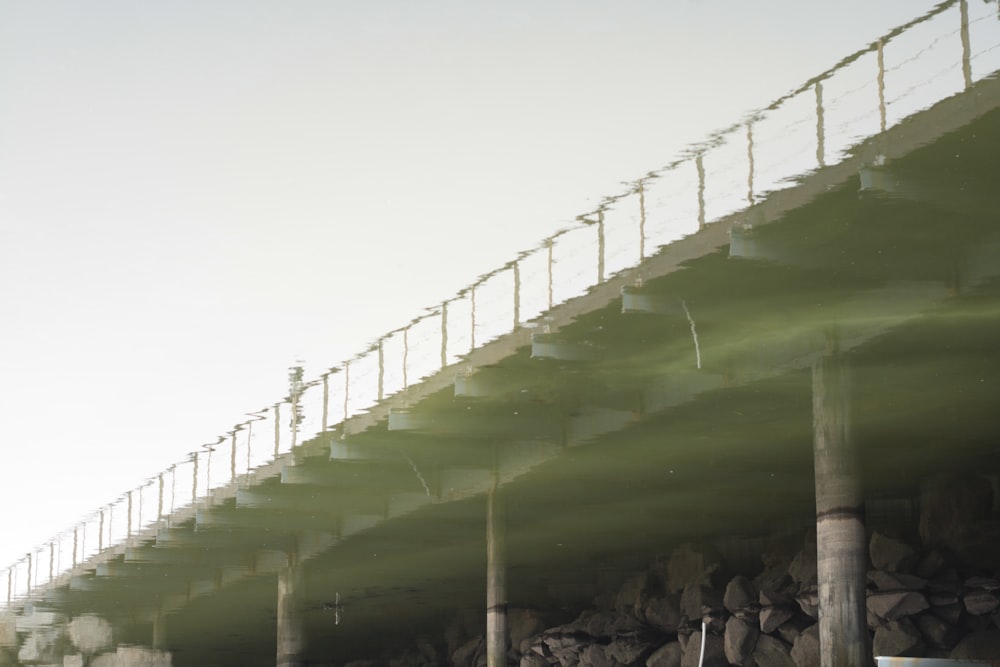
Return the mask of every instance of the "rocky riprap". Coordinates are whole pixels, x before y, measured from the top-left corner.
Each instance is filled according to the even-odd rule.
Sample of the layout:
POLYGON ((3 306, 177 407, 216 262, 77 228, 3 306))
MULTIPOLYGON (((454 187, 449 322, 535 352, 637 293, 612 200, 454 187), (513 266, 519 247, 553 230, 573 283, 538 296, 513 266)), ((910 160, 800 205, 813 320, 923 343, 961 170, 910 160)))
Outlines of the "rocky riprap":
MULTIPOLYGON (((511 640, 507 664, 523 667, 697 667, 702 641, 702 622, 706 627, 704 667, 811 667, 819 664, 818 602, 814 532, 794 537, 790 546, 772 545, 761 554, 755 572, 739 572, 711 545, 683 544, 645 570, 628 575, 616 589, 599 592, 592 608, 582 609, 572 622, 548 625, 545 611, 512 608, 507 622, 511 640)), ((921 547, 876 531, 870 537, 867 594, 867 619, 873 655, 989 659, 1000 657, 1000 540, 987 540, 993 547, 970 551, 939 544, 921 547)), ((438 645, 424 641, 418 650, 390 658, 351 663, 351 667, 374 664, 396 667, 483 667, 486 663, 484 636, 468 630, 468 618, 455 620, 438 645)), ((988 530, 995 534, 995 521, 988 530)))

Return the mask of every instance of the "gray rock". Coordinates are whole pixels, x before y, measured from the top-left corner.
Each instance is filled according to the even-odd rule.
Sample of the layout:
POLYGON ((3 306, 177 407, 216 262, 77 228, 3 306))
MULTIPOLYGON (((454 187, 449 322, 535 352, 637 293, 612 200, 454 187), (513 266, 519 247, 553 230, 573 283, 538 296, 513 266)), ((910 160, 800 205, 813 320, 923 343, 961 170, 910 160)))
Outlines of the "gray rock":
POLYGON ((761 635, 752 654, 752 658, 758 667, 796 667, 796 663, 792 658, 790 652, 790 647, 780 640, 769 635, 761 635))
POLYGON ((722 593, 710 587, 698 584, 688 584, 684 588, 681 598, 681 615, 690 620, 699 620, 704 616, 723 610, 722 593))
POLYGON ((109 622, 104 619, 92 614, 84 614, 73 619, 68 626, 69 635, 72 642, 83 654, 92 655, 105 650, 112 646, 112 628, 109 622))
POLYGON ((991 661, 1000 656, 1000 630, 990 629, 966 635, 949 654, 950 658, 958 660, 982 660, 991 661))
POLYGON ((907 616, 914 615, 931 607, 927 600, 921 593, 909 591, 891 591, 887 592, 873 591, 867 597, 867 609, 874 615, 889 622, 907 616))
POLYGON ((468 641, 462 645, 451 654, 451 664, 455 667, 472 667, 474 663, 474 658, 484 645, 483 637, 479 636, 468 641))
POLYGON ((909 619, 904 618, 898 621, 892 621, 876 629, 872 645, 873 656, 896 656, 919 657, 923 656, 925 649, 921 634, 909 619))
POLYGON ((793 617, 789 620, 778 627, 775 633, 778 637, 790 647, 805 629, 814 624, 813 619, 801 615, 793 617))
POLYGON ((800 586, 806 585, 815 584, 817 579, 817 554, 815 542, 807 541, 803 547, 796 555, 789 566, 788 573, 794 582, 800 586))
POLYGON ((952 625, 957 626, 961 621, 963 614, 963 608, 961 604, 957 602, 949 605, 936 606, 931 609, 932 613, 939 618, 952 625))
POLYGON ((819 664, 820 657, 819 632, 819 624, 813 624, 802 632, 796 640, 791 649, 790 654, 797 667, 813 667, 819 664))
POLYGON ((761 608, 759 619, 760 628, 763 633, 771 633, 775 631, 794 616, 794 609, 789 605, 769 605, 761 608))
POLYGON ((916 615, 912 620, 923 636, 925 641, 930 647, 935 649, 950 650, 956 645, 961 636, 958 630, 952 625, 930 612, 926 612, 916 615))
POLYGON ((726 623, 724 638, 724 650, 726 658, 732 665, 744 665, 748 657, 753 652, 760 634, 759 627, 750 625, 736 616, 731 616, 726 623))
POLYGON ((932 549, 925 553, 918 563, 915 570, 917 575, 924 578, 929 578, 933 577, 942 571, 947 566, 947 560, 940 550, 936 549, 932 549))
POLYGON ((519 663, 519 667, 548 667, 549 665, 548 661, 543 657, 534 653, 523 654, 519 663))
POLYGON ((981 615, 990 614, 1000 607, 1000 596, 994 591, 983 589, 974 589, 969 591, 963 596, 962 601, 965 608, 970 614, 977 615, 981 615))
POLYGON ((802 588, 800 593, 796 596, 796 601, 803 612, 814 619, 818 619, 819 609, 819 599, 817 586, 813 585, 802 588))
POLYGON ((753 607, 757 607, 758 594, 752 582, 744 576, 739 575, 732 578, 727 585, 723 597, 723 605, 729 612, 733 613, 753 607))
POLYGON ((877 570, 884 570, 890 572, 896 572, 912 566, 915 559, 915 552, 912 547, 899 540, 888 537, 874 531, 869 546, 869 553, 873 567, 877 570))
POLYGON ((682 661, 682 649, 679 642, 675 641, 666 644, 660 647, 649 656, 646 661, 646 667, 681 667, 682 661))
POLYGON ((910 574, 877 570, 868 571, 867 580, 874 585, 876 589, 884 591, 895 591, 902 590, 919 591, 925 589, 928 583, 926 579, 910 574))
POLYGON ((618 664, 610 657, 606 653, 603 646, 596 644, 591 644, 580 650, 578 667, 618 667, 618 664))
POLYGON ((720 575, 723 565, 721 556, 716 549, 707 545, 695 545, 688 543, 680 546, 673 551, 667 564, 666 592, 675 593, 682 591, 687 585, 712 585, 714 579, 720 575))
POLYGON ((638 642, 633 640, 617 639, 604 648, 604 653, 617 664, 627 665, 640 664, 645 663, 645 658, 653 652, 655 645, 645 642, 638 642))
POLYGON ((507 622, 510 641, 510 646, 515 647, 520 647, 521 643, 526 639, 542 632, 545 628, 544 620, 540 612, 528 609, 509 609, 507 617, 507 622))
POLYGON ((676 634, 680 621, 680 595, 673 594, 660 597, 653 597, 648 600, 644 611, 644 615, 647 623, 657 629, 668 634, 676 634))
POLYGON ((649 576, 645 572, 638 574, 634 574, 626 578, 615 599, 614 608, 619 615, 631 615, 640 619, 648 595, 647 591, 649 587, 649 576))
MULTIPOLYGON (((705 653, 702 667, 730 667, 725 655, 723 638, 709 633, 705 640, 705 653)), ((682 667, 698 667, 701 650, 702 633, 699 631, 692 633, 682 656, 682 667)))

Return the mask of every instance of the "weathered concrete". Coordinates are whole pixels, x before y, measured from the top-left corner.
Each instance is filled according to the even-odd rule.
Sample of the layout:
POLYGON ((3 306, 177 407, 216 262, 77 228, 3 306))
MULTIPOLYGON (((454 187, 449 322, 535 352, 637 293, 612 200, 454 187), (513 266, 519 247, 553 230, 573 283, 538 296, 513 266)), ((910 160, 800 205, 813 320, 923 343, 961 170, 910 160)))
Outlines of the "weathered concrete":
POLYGON ((498 476, 494 473, 494 481, 487 500, 487 597, 486 622, 487 628, 486 643, 487 663, 488 667, 502 667, 506 666, 507 640, 506 558, 505 551, 506 524, 504 503, 498 483, 498 476))
POLYGON ((866 624, 865 595, 867 557, 862 490, 856 457, 851 437, 849 370, 835 351, 814 364, 812 372, 815 480, 817 519, 817 571, 819 603, 820 661, 822 667, 863 666, 871 662, 866 624))
POLYGON ((277 650, 276 663, 277 667, 299 667, 303 664, 302 655, 305 648, 305 636, 301 614, 301 604, 300 593, 302 582, 301 564, 296 553, 289 553, 287 565, 279 571, 277 587, 277 650))

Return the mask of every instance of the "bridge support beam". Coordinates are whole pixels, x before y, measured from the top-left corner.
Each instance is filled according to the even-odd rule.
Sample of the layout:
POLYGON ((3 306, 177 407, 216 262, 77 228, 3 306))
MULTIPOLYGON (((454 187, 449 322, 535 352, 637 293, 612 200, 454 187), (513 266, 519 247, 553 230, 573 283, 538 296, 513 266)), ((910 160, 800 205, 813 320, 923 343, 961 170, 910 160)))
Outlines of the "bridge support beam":
POLYGON ((505 667, 507 663, 507 609, 506 586, 506 520, 504 502, 499 486, 498 474, 494 472, 493 485, 487 497, 487 578, 486 641, 487 667, 505 667))
POLYGON ((276 663, 277 667, 299 667, 304 664, 302 655, 305 648, 305 638, 302 615, 301 593, 302 585, 302 567, 297 553, 289 553, 287 564, 279 570, 277 584, 277 654, 276 663))
POLYGON ((862 488, 857 457, 851 435, 849 371, 843 359, 835 351, 814 364, 812 374, 815 479, 817 519, 817 562, 821 667, 854 667, 871 664, 866 623, 865 593, 867 560, 862 488))

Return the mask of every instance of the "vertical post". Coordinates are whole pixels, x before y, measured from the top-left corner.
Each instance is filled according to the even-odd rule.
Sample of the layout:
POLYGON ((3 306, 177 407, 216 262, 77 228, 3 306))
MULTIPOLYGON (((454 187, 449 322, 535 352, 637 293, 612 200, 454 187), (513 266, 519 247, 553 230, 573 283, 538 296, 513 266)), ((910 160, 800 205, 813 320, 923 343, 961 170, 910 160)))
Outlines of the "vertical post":
POLYGON ((153 622, 152 643, 152 647, 157 650, 165 650, 167 641, 166 624, 166 616, 163 612, 162 605, 160 605, 154 618, 153 622))
POLYGON ((72 568, 76 569, 77 564, 77 552, 79 544, 79 528, 75 527, 73 535, 73 545, 72 568))
POLYGON ((520 320, 520 296, 521 286, 519 262, 515 261, 512 266, 513 272, 513 326, 512 331, 516 331, 519 326, 520 320))
POLYGON ((198 461, 198 453, 196 452, 192 454, 193 464, 193 475, 191 497, 192 506, 196 504, 197 496, 198 461))
MULTIPOLYGON (((237 475, 236 471, 237 449, 236 430, 234 430, 231 435, 231 445, 230 468, 231 477, 230 478, 230 483, 235 484, 237 475)), ((162 505, 162 475, 161 473, 160 480, 161 503, 162 505)))
POLYGON ((603 209, 598 211, 597 231, 598 237, 598 259, 597 284, 604 283, 605 259, 605 234, 603 209))
POLYGON ((816 100, 817 134, 817 162, 820 167, 825 167, 825 129, 823 95, 822 81, 818 81, 815 86, 816 100))
POLYGON ((486 612, 487 630, 486 639, 487 667, 505 667, 507 663, 507 614, 505 550, 506 534, 505 508, 499 487, 499 474, 494 470, 492 487, 487 498, 487 607, 486 612))
POLYGON ((274 420, 275 424, 274 435, 274 447, 273 458, 278 459, 280 448, 280 404, 275 404, 274 409, 274 420))
POLYGON ((378 372, 377 393, 377 399, 380 403, 384 397, 384 349, 383 340, 379 339, 377 346, 378 372))
POLYGON ((405 391, 408 387, 408 356, 409 352, 408 339, 409 326, 403 329, 403 359, 402 363, 403 383, 403 388, 405 391))
POLYGON ((641 263, 645 258, 645 233, 646 217, 644 193, 644 183, 640 180, 638 187, 640 213, 639 228, 639 259, 641 263))
POLYGON ((287 564, 279 570, 277 584, 277 652, 276 667, 298 667, 304 664, 302 654, 305 648, 305 637, 300 605, 300 592, 302 581, 301 565, 296 552, 290 552, 288 556, 287 564))
POLYGON ((748 166, 748 182, 747 201, 751 207, 754 203, 754 164, 753 141, 752 122, 747 122, 747 144, 748 166))
POLYGON ((968 5, 967 0, 960 0, 960 17, 961 21, 960 32, 962 47, 962 65, 964 81, 964 89, 968 90, 972 85, 971 60, 971 51, 969 35, 969 24, 968 5))
POLYGON ((49 574, 48 579, 50 583, 54 579, 55 563, 55 543, 53 540, 50 544, 49 574))
POLYGON ((849 372, 844 362, 835 351, 813 364, 812 375, 815 478, 817 522, 817 560, 821 667, 870 664, 865 601, 867 552, 863 516, 863 499, 857 460, 851 437, 849 372))
POLYGON ((163 520, 164 495, 164 486, 163 473, 158 474, 158 500, 157 521, 158 525, 163 520))
POLYGON ((696 157, 696 167, 699 181, 697 193, 698 203, 698 221, 699 229, 704 228, 706 222, 705 205, 705 171, 703 163, 703 154, 699 153, 696 157))
POLYGON ((470 289, 471 315, 470 351, 476 349, 476 286, 474 283, 470 289))
POLYGON ((27 593, 30 593, 33 584, 32 579, 32 565, 33 555, 30 551, 27 555, 28 561, 27 584, 27 593))
POLYGON ((546 239, 547 251, 547 264, 548 286, 548 308, 550 311, 553 306, 553 239, 551 238, 546 239))
POLYGON ((131 538, 132 534, 133 524, 132 526, 133 503, 133 491, 129 490, 127 493, 127 540, 131 538))
POLYGON ((880 125, 880 131, 884 133, 886 130, 886 113, 885 90, 884 44, 882 40, 877 41, 877 56, 878 74, 877 79, 879 103, 880 125))
POLYGON ((103 541, 104 535, 104 511, 105 510, 101 509, 99 515, 99 524, 98 547, 98 553, 102 553, 104 545, 103 541))
POLYGON ((441 369, 445 368, 447 364, 448 320, 448 302, 446 301, 442 303, 441 316, 441 369))
POLYGON ((343 431, 346 427, 346 423, 348 418, 349 408, 349 388, 350 376, 349 372, 350 368, 350 363, 348 360, 344 365, 345 386, 344 397, 344 413, 342 432, 342 435, 346 435, 343 431))
POLYGON ((325 373, 322 377, 323 396, 321 426, 324 433, 328 427, 328 412, 329 390, 329 381, 328 383, 329 374, 325 373))

